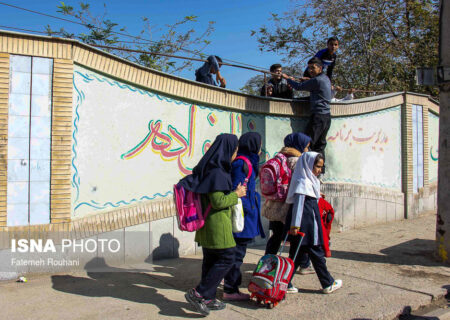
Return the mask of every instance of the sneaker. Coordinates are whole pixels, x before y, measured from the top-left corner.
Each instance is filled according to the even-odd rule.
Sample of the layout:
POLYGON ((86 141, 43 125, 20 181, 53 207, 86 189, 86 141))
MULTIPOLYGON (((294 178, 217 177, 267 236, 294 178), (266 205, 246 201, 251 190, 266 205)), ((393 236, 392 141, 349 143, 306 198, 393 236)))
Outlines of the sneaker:
POLYGON ((225 309, 226 305, 225 303, 221 302, 222 301, 215 299, 211 299, 213 300, 204 300, 204 302, 206 306, 209 310, 221 310, 225 309))
POLYGON ((201 314, 205 316, 208 316, 210 312, 209 308, 206 306, 205 301, 196 291, 195 289, 189 289, 185 295, 185 299, 201 314))
POLYGON ((311 265, 305 268, 300 268, 300 271, 299 272, 301 275, 314 274, 315 272, 314 268, 311 265))
POLYGON ((291 284, 293 283, 290 283, 289 282, 288 287, 286 292, 289 293, 298 293, 298 289, 291 284))
POLYGON ((228 301, 243 301, 250 300, 250 295, 248 294, 243 293, 239 292, 230 294, 224 292, 223 295, 223 300, 228 301))
POLYGON ((343 280, 337 279, 339 280, 335 280, 333 284, 330 286, 323 289, 323 293, 328 294, 329 294, 337 290, 342 287, 343 282, 341 281, 343 280))

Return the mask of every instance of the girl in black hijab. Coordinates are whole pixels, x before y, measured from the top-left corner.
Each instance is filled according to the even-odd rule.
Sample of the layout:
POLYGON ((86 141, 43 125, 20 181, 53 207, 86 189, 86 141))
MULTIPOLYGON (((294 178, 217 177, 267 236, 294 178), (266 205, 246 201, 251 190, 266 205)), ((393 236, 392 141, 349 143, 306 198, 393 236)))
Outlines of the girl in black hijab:
MULTIPOLYGON (((224 279, 224 289, 223 300, 250 300, 250 295, 238 291, 242 281, 242 275, 240 269, 246 254, 247 245, 257 236, 265 237, 260 216, 260 195, 256 191, 256 179, 258 175, 259 167, 259 156, 261 152, 261 135, 256 132, 249 132, 242 135, 239 140, 238 156, 247 158, 251 164, 252 172, 247 183, 247 191, 246 196, 241 199, 243 206, 245 223, 242 232, 233 234, 236 243, 235 252, 235 261, 233 266, 224 279)), ((249 168, 244 160, 238 158, 232 164, 231 174, 233 186, 243 184, 249 172, 249 168)))
POLYGON ((210 310, 222 310, 226 304, 216 299, 217 287, 233 265, 234 261, 234 248, 236 244, 232 235, 231 207, 238 203, 238 198, 245 196, 247 188, 239 184, 234 190, 231 178, 231 163, 237 155, 238 140, 236 136, 231 134, 222 134, 217 136, 214 142, 193 170, 193 173, 180 181, 181 185, 188 190, 202 194, 202 207, 206 208, 211 204, 211 209, 205 221, 205 225, 196 232, 195 240, 202 247, 203 253, 202 275, 200 284, 194 289, 190 289, 185 295, 187 301, 201 314, 208 315, 210 310))

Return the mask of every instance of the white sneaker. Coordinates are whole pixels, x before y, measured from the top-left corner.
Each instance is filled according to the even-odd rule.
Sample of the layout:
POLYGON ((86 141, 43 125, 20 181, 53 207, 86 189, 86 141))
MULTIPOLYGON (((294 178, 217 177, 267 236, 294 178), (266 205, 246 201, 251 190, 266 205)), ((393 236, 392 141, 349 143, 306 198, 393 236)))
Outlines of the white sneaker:
POLYGON ((289 293, 298 293, 298 290, 295 286, 291 285, 290 287, 289 285, 286 292, 289 293))
POLYGON ((330 286, 323 289, 323 293, 328 294, 329 294, 337 290, 342 287, 343 283, 343 281, 339 279, 336 279, 333 284, 330 286))

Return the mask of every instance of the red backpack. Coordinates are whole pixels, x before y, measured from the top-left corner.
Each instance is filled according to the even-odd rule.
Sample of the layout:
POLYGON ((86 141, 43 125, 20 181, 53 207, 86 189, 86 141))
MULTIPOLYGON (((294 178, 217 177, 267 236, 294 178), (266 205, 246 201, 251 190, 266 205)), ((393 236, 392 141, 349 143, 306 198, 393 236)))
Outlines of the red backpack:
POLYGON ((262 167, 260 171, 260 182, 261 192, 264 197, 268 200, 279 201, 285 201, 288 191, 289 185, 291 178, 291 171, 287 164, 287 159, 285 155, 279 152, 275 157, 267 161, 262 167))

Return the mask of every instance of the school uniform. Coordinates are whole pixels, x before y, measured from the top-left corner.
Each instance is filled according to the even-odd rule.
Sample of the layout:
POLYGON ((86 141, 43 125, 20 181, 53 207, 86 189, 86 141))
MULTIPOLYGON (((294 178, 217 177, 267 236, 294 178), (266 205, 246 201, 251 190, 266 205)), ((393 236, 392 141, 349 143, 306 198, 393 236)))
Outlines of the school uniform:
MULTIPOLYGON (((304 265, 308 256, 312 263, 321 284, 324 289, 334 284, 334 279, 327 270, 325 257, 323 247, 323 235, 321 219, 318 204, 318 200, 320 197, 320 183, 316 176, 312 173, 314 163, 318 153, 314 152, 307 152, 302 155, 298 161, 291 182, 286 202, 293 204, 292 210, 286 219, 286 224, 288 228, 293 227, 299 227, 301 232, 305 234, 297 257, 294 262, 294 274, 300 265, 304 265)), ((291 242, 290 257, 293 257, 300 241, 300 236, 293 236, 291 242)))
POLYGON ((238 145, 238 140, 236 136, 231 134, 220 134, 194 169, 192 174, 185 177, 179 183, 186 189, 201 194, 202 208, 211 205, 211 209, 206 219, 203 227, 196 232, 195 240, 202 247, 203 253, 201 280, 195 290, 204 300, 215 300, 217 288, 221 281, 231 268, 234 262, 234 248, 236 244, 232 233, 231 214, 231 207, 238 203, 238 197, 233 188, 231 177, 231 158, 238 145))
MULTIPOLYGON (((279 250, 281 243, 284 239, 286 234, 285 231, 285 223, 287 214, 291 209, 292 205, 288 203, 270 200, 266 200, 263 206, 262 215, 268 219, 269 219, 269 229, 273 232, 266 245, 265 254, 277 254, 279 250)), ((287 157, 287 164, 292 173, 301 154, 301 153, 308 145, 311 141, 310 137, 299 132, 289 134, 285 137, 284 142, 285 147, 282 148, 280 152, 287 157)))
MULTIPOLYGON (((245 196, 241 198, 244 212, 244 228, 242 232, 233 234, 236 245, 234 248, 234 263, 230 270, 224 279, 224 292, 228 294, 239 293, 239 287, 242 282, 242 274, 240 269, 246 254, 247 247, 253 240, 257 236, 265 237, 260 215, 261 201, 260 195, 256 190, 256 177, 258 176, 259 158, 258 154, 261 146, 261 137, 258 133, 252 132, 243 134, 239 140, 239 146, 238 155, 246 158, 250 161, 252 168, 252 172, 247 183, 247 192, 245 196)), ((248 176, 249 170, 245 161, 241 159, 237 159, 232 164, 231 176, 234 190, 240 184, 244 184, 245 180, 248 176)))

